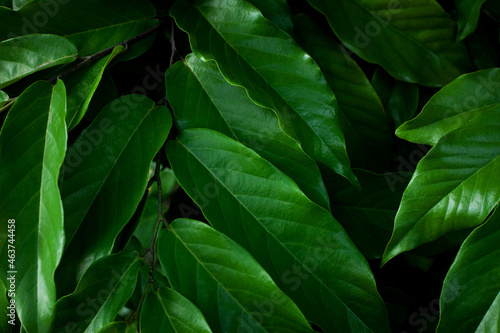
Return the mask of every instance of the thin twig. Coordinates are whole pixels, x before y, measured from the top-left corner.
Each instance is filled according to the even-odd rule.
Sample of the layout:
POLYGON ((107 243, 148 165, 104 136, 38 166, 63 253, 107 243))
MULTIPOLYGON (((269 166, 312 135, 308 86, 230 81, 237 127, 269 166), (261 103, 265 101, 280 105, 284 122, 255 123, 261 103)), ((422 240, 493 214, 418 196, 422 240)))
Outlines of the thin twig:
POLYGON ((176 49, 175 40, 175 24, 173 19, 172 18, 171 25, 171 37, 170 41, 171 45, 171 54, 170 58, 169 67, 171 67, 172 66, 174 62, 174 58, 177 51, 176 49))
POLYGON ((135 42, 143 39, 150 35, 157 30, 162 25, 162 21, 151 28, 145 31, 140 34, 135 36, 130 39, 116 44, 110 47, 85 58, 85 59, 73 67, 66 71, 48 80, 49 83, 53 83, 57 80, 67 76, 83 67, 87 64, 106 55, 111 53, 116 46, 122 45, 126 47, 131 44, 135 42))

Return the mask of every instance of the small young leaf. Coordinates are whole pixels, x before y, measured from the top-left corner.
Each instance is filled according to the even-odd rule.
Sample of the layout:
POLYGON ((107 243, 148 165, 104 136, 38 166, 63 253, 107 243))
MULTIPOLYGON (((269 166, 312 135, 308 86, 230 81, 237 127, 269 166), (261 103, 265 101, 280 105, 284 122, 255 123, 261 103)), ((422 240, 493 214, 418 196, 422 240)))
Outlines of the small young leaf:
POLYGON ((19 37, 0 42, 0 89, 5 87, 25 77, 38 71, 58 65, 69 63, 76 60, 77 51, 75 45, 64 37, 52 35, 42 35, 38 34, 19 37))
POLYGON ((457 9, 457 15, 458 33, 457 40, 462 40, 469 35, 474 32, 477 26, 481 7, 486 0, 455 0, 455 4, 457 9))
POLYGON ((289 297, 278 288, 271 278, 248 252, 229 238, 201 222, 187 219, 178 219, 173 222, 170 230, 164 229, 160 235, 158 243, 158 249, 160 261, 173 288, 190 300, 202 311, 214 332, 242 332, 246 331, 259 332, 311 332, 311 328, 303 315, 289 297))
POLYGON ((148 293, 142 306, 140 317, 140 331, 143 333, 156 333, 160 332, 171 333, 181 332, 204 333, 210 333, 212 332, 200 310, 192 303, 177 292, 169 288, 161 287, 156 291, 148 293))

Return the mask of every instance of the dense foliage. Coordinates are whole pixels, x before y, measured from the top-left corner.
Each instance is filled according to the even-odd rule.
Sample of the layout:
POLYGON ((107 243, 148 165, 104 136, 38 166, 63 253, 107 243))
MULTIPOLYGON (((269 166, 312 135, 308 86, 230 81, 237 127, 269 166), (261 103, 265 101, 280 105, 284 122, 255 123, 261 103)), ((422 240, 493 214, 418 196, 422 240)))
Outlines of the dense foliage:
POLYGON ((500 199, 500 1, 494 0, 225 0, 0 0, 0 295, 0 332, 352 332, 436 332, 441 333, 500 332, 500 211, 494 211, 500 199))

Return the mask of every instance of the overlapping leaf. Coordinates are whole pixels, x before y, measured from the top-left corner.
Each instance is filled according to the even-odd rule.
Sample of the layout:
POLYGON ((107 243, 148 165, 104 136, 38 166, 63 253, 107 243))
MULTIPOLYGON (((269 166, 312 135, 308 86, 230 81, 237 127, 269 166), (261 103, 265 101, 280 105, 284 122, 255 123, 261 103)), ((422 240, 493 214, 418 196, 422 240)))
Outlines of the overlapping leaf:
POLYGON ((156 107, 153 101, 142 95, 126 95, 108 104, 89 127, 84 131, 69 149, 64 165, 64 174, 61 189, 65 213, 65 230, 68 242, 67 251, 63 259, 63 264, 58 273, 58 281, 63 281, 62 286, 69 288, 73 287, 86 268, 95 260, 109 253, 113 246, 114 239, 132 216, 145 191, 149 176, 149 167, 152 160, 167 138, 172 122, 169 111, 163 106, 156 107), (73 237, 78 232, 78 237, 73 237))
POLYGON ((293 24, 291 16, 290 9, 287 4, 286 0, 247 0, 251 3, 261 11, 263 16, 275 24, 289 34, 293 34, 293 24))
POLYGON ((0 88, 3 88, 29 75, 41 70, 62 64, 70 63, 76 59, 77 51, 74 44, 63 37, 52 35, 32 35, 19 37, 0 42, 0 88))
POLYGON ((76 126, 84 116, 92 98, 102 78, 104 71, 113 58, 117 56, 123 49, 122 45, 115 47, 111 54, 98 61, 91 65, 91 67, 78 71, 74 73, 64 80, 67 87, 68 95, 68 108, 66 121, 70 130, 76 126))
POLYGON ((354 170, 361 185, 361 192, 344 182, 334 181, 329 183, 328 179, 325 180, 332 196, 332 213, 343 226, 353 241, 367 259, 381 258, 386 245, 390 239, 397 210, 403 193, 411 177, 401 173, 388 173, 380 175, 362 170, 354 170))
POLYGON ((93 263, 85 273, 78 285, 77 289, 73 293, 58 300, 56 307, 56 318, 52 332, 57 333, 63 333, 69 330, 92 333, 111 323, 130 297, 136 285, 138 270, 146 263, 137 253, 128 251, 107 256, 93 263))
POLYGON ((379 96, 382 103, 395 128, 399 127, 403 123, 413 118, 418 113, 419 99, 419 85, 408 83, 396 80, 379 68, 376 71, 372 78, 371 83, 379 96))
POLYGON ((107 325, 100 329, 97 333, 137 333, 137 328, 135 320, 134 322, 130 324, 126 322, 113 322, 107 325))
POLYGON ((185 62, 178 62, 168 70, 166 77, 167 96, 174 111, 175 120, 179 129, 198 128, 209 128, 225 134, 230 137, 239 141, 254 150, 294 180, 309 198, 329 210, 329 200, 319 169, 313 160, 305 154, 299 144, 283 132, 274 113, 255 104, 249 99, 244 89, 230 85, 222 76, 218 70, 215 61, 203 62, 192 54, 187 56, 185 62))
POLYGON ((141 332, 146 333, 154 333, 161 332, 170 333, 181 332, 204 333, 210 333, 212 332, 200 310, 192 303, 177 292, 169 288, 161 287, 156 291, 149 293, 146 297, 142 306, 140 318, 141 322, 140 327, 141 332))
POLYGON ((340 111, 334 95, 316 63, 293 40, 290 36, 262 16, 259 10, 244 0, 218 0, 212 1, 200 0, 193 4, 186 0, 179 0, 171 7, 171 14, 181 28, 189 33, 193 52, 203 60, 215 59, 224 76, 234 84, 244 86, 253 100, 261 105, 273 109, 280 118, 281 125, 286 133, 299 140, 305 152, 317 161, 319 161, 357 185, 357 182, 352 172, 346 152, 344 136, 340 126, 340 111))
POLYGON ((402 252, 413 249, 420 245, 437 239, 450 232, 470 228, 481 224, 500 199, 500 189, 497 185, 500 181, 500 105, 470 120, 467 125, 448 134, 439 141, 419 163, 403 196, 395 222, 393 234, 384 254, 384 262, 402 252))
POLYGON ((342 47, 338 43, 328 36, 308 17, 304 15, 298 15, 295 20, 296 31, 295 36, 301 46, 310 54, 320 67, 329 85, 337 97, 338 103, 347 120, 344 129, 349 156, 354 166, 369 168, 377 166, 380 171, 385 171, 388 166, 383 164, 389 160, 388 156, 391 148, 392 134, 389 130, 388 120, 379 98, 363 71, 342 47))
POLYGON ((1 233, 0 244, 0 257, 4 265, 0 275, 4 282, 9 274, 16 274, 16 307, 19 318, 26 329, 31 332, 49 332, 53 321, 56 297, 54 278, 54 272, 61 258, 64 242, 63 213, 61 199, 57 182, 60 168, 63 162, 66 149, 67 137, 65 121, 66 111, 66 98, 64 84, 59 80, 55 86, 39 80, 21 94, 8 114, 0 134, 0 212, 0 220, 5 231, 8 219, 16 219, 13 238, 8 238, 6 233, 1 233), (15 249, 15 262, 7 267, 7 257, 8 249, 15 249))
POLYGON ((253 151, 219 133, 204 129, 192 129, 183 131, 177 141, 170 141, 167 145, 167 155, 180 184, 202 209, 206 217, 215 228, 229 236, 247 249, 271 275, 275 281, 296 303, 308 318, 327 331, 358 332, 383 332, 388 330, 385 306, 377 292, 372 274, 367 263, 340 225, 329 212, 312 202, 302 193, 294 182, 253 151))
POLYGON ((442 137, 456 129, 462 127, 475 117, 483 113, 500 104, 500 69, 494 68, 463 75, 444 87, 431 98, 417 117, 405 123, 397 129, 396 134, 403 139, 416 143, 435 145, 442 137))
POLYGON ((472 68, 465 46, 455 42, 455 23, 435 0, 414 1, 410 0, 391 1, 383 0, 307 0, 310 4, 326 16, 332 28, 343 44, 365 60, 379 64, 391 75, 400 80, 428 86, 442 86, 472 68))
MULTIPOLYGON (((286 294, 282 292, 255 259, 244 249, 226 236, 201 222, 187 219, 178 219, 172 223, 171 230, 163 229, 158 242, 159 259, 172 287, 194 303, 204 314, 214 332, 242 332, 246 331, 257 332, 311 332, 311 328, 302 313, 286 294)), ((207 327, 199 326, 206 332, 207 327)))
POLYGON ((0 108, 6 104, 8 102, 9 98, 8 94, 3 91, 0 90, 0 108))
POLYGON ((485 224, 475 229, 464 242, 451 267, 445 279, 440 300, 440 306, 441 312, 439 325, 437 331, 439 333, 497 332, 499 327, 500 319, 500 240, 500 210, 498 208, 485 224))
POLYGON ((457 8, 457 13, 458 33, 457 40, 462 40, 473 32, 476 28, 478 23, 480 11, 481 7, 486 0, 455 0, 456 10, 457 8))
POLYGON ((10 38, 28 34, 46 33, 64 36, 74 43, 78 50, 79 56, 88 56, 118 43, 129 39, 147 30, 157 24, 157 20, 153 19, 156 14, 154 7, 149 1, 119 0, 109 0, 105 1, 93 0, 73 0, 66 2, 56 0, 34 1, 24 6, 18 12, 4 7, 0 7, 0 17, 2 17, 2 24, 0 28, 0 41, 10 38))

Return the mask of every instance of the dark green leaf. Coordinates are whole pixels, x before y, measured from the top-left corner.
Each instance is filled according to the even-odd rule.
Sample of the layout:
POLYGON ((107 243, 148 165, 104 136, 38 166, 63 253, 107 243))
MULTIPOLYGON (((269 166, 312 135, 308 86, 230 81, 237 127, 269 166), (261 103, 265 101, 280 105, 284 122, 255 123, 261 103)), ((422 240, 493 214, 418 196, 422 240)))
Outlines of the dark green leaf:
POLYGON ((351 332, 383 332, 388 330, 385 307, 377 292, 372 274, 367 263, 340 225, 329 212, 312 202, 303 194, 295 183, 272 165, 251 150, 219 133, 204 129, 193 129, 183 131, 177 141, 168 141, 167 146, 167 155, 179 183, 200 207, 212 225, 245 247, 273 277, 275 281, 297 304, 308 318, 328 331, 351 332))
MULTIPOLYGON (((4 318, 0 323, 0 329, 2 333, 10 333, 13 327, 15 327, 11 324, 13 319, 15 323, 16 314, 15 313, 15 304, 11 304, 8 298, 7 299, 8 289, 11 287, 7 288, 4 284, 4 280, 0 280, 0 310, 1 308, 0 315, 4 318)), ((9 280, 6 281, 9 282, 9 280)))
POLYGON ((293 40, 290 36, 262 16, 259 10, 244 0, 218 0, 212 1, 200 0, 194 5, 185 0, 179 0, 172 6, 171 13, 180 27, 189 33, 192 50, 203 60, 215 59, 225 77, 233 84, 244 86, 253 100, 266 107, 273 109, 279 116, 281 125, 285 132, 300 141, 305 152, 315 159, 348 179, 354 184, 358 185, 350 166, 345 147, 344 136, 340 127, 340 110, 334 95, 317 65, 293 40))
POLYGON ((457 40, 461 40, 473 33, 477 26, 481 7, 486 0, 455 0, 455 3, 457 11, 457 15, 458 33, 457 40))
POLYGON ((393 78, 380 68, 378 68, 372 78, 372 82, 373 86, 380 98, 384 107, 394 126, 395 129, 405 122, 413 118, 418 113, 419 99, 419 89, 418 85, 399 81, 393 78))
POLYGON ((500 321, 500 226, 500 212, 498 208, 485 224, 475 229, 464 242, 445 278, 440 301, 441 316, 437 333, 498 332, 500 321))
POLYGON ((8 228, 14 232, 12 239, 2 232, 0 240, 0 257, 4 267, 1 271, 0 276, 4 282, 11 273, 16 275, 16 306, 21 323, 31 332, 49 332, 53 321, 56 297, 54 278, 54 272, 61 258, 64 242, 63 213, 61 199, 57 182, 60 168, 63 162, 66 149, 67 134, 64 120, 66 115, 66 97, 64 83, 60 81, 54 86, 46 82, 39 81, 29 87, 18 98, 8 114, 0 134, 0 212, 0 220, 4 226, 9 224, 16 226, 8 228), (7 268, 8 250, 15 250, 16 262, 7 268), (7 223, 15 218, 15 224, 7 223))
POLYGON ((424 0, 420 1, 406 0, 392 1, 378 0, 308 0, 309 3, 325 15, 335 33, 344 44, 362 58, 366 60, 383 66, 385 70, 395 78, 404 81, 429 86, 442 86, 471 68, 471 63, 465 48, 462 44, 455 42, 455 23, 435 0, 424 0))
POLYGON ((290 10, 286 1, 287 0, 247 0, 252 4, 259 9, 264 17, 271 21, 279 27, 289 34, 293 34, 293 25, 290 10))
POLYGON ((34 0, 12 0, 13 8, 14 10, 18 10, 22 7, 28 3, 32 2, 34 0))
POLYGON ((126 322, 113 322, 107 325, 100 329, 97 333, 137 333, 137 329, 135 321, 131 324, 130 325, 126 322))
POLYGON ((492 69, 488 70, 483 70, 461 76, 443 88, 431 98, 417 117, 405 123, 397 129, 396 133, 399 137, 412 142, 425 144, 434 145, 444 136, 452 131, 465 125, 472 119, 496 106, 500 104, 500 69, 492 69))
POLYGON ((144 333, 156 333, 160 332, 169 333, 183 332, 202 333, 212 333, 201 311, 187 299, 175 291, 169 288, 162 287, 157 290, 148 294, 145 299, 141 310, 140 321, 140 330, 144 333))
POLYGON ((213 331, 218 332, 243 332, 249 330, 253 332, 312 332, 308 322, 290 298, 278 288, 271 278, 247 251, 230 239, 202 222, 185 219, 178 219, 172 223, 170 230, 163 230, 158 241, 158 249, 160 261, 173 288, 190 300, 203 312, 213 331))
POLYGON ((65 162, 61 192, 63 200, 65 216, 65 229, 67 240, 67 252, 63 258, 63 264, 58 272, 58 281, 63 281, 67 289, 73 287, 88 266, 94 261, 110 252, 115 238, 132 216, 145 191, 149 176, 149 167, 152 160, 167 138, 172 122, 170 112, 163 106, 155 107, 155 103, 143 95, 126 95, 108 104, 89 127, 82 133, 68 151, 65 162), (78 237, 74 237, 78 231, 78 237))
POLYGON ((338 103, 347 120, 344 131, 346 138, 348 155, 352 161, 353 166, 372 168, 378 163, 380 164, 379 171, 385 171, 391 148, 392 134, 389 130, 388 121, 380 100, 365 74, 343 47, 327 35, 308 17, 304 15, 298 15, 295 20, 295 36, 301 46, 310 54, 320 67, 329 85, 337 97, 338 103))
POLYGON ((173 109, 177 126, 180 130, 191 128, 208 128, 218 131, 239 141, 254 150, 294 180, 309 198, 329 210, 329 201, 327 192, 322 180, 319 169, 313 160, 305 154, 299 144, 281 130, 277 117, 271 110, 263 108, 253 103, 248 97, 244 89, 228 84, 218 70, 215 61, 203 62, 191 54, 186 57, 185 62, 178 62, 168 70, 166 76, 167 96, 173 109))
POLYGON ((350 237, 367 259, 381 258, 393 230, 394 220, 403 193, 411 177, 403 173, 388 173, 380 175, 362 170, 354 170, 361 185, 361 191, 356 190, 346 182, 335 182, 331 184, 326 180, 329 190, 332 195, 332 212, 335 218, 343 225, 350 237))
MULTIPOLYGON (((72 62, 76 59, 77 51, 74 44, 62 37, 53 35, 31 35, 11 39, 0 42, 0 88, 3 88, 25 77, 38 71, 58 65, 72 62)), ((2 7, 0 7, 1 14, 2 7)))
POLYGON ((93 263, 85 273, 79 283, 77 288, 73 293, 58 300, 56 307, 56 318, 52 332, 61 333, 69 331, 90 332, 96 332, 106 325, 112 322, 117 314, 131 296, 136 284, 138 271, 145 264, 143 259, 136 253, 127 251, 107 256, 93 263))
POLYGON ((37 1, 31 2, 17 11, 0 7, 0 17, 2 17, 2 25, 0 25, 0 41, 10 38, 28 34, 45 33, 61 35, 66 37, 74 43, 78 50, 79 56, 88 56, 118 43, 129 39, 147 30, 157 24, 157 20, 153 19, 156 13, 152 4, 147 1, 123 0, 109 0, 105 1, 93 0, 74 0, 68 1, 51 0, 47 1, 37 1))
POLYGON ((435 240, 448 233, 476 226, 482 223, 500 199, 499 177, 500 171, 500 105, 474 118, 465 126, 448 134, 440 140, 418 164, 408 187, 404 193, 396 219, 392 239, 385 250, 383 263, 402 252, 413 249, 422 244, 435 240))
POLYGON ((68 109, 66 121, 68 125, 68 130, 70 130, 78 124, 85 114, 92 98, 102 78, 104 71, 113 58, 123 50, 123 46, 120 45, 114 48, 113 52, 109 55, 98 61, 93 64, 88 68, 80 70, 70 76, 64 80, 68 91, 68 109))

